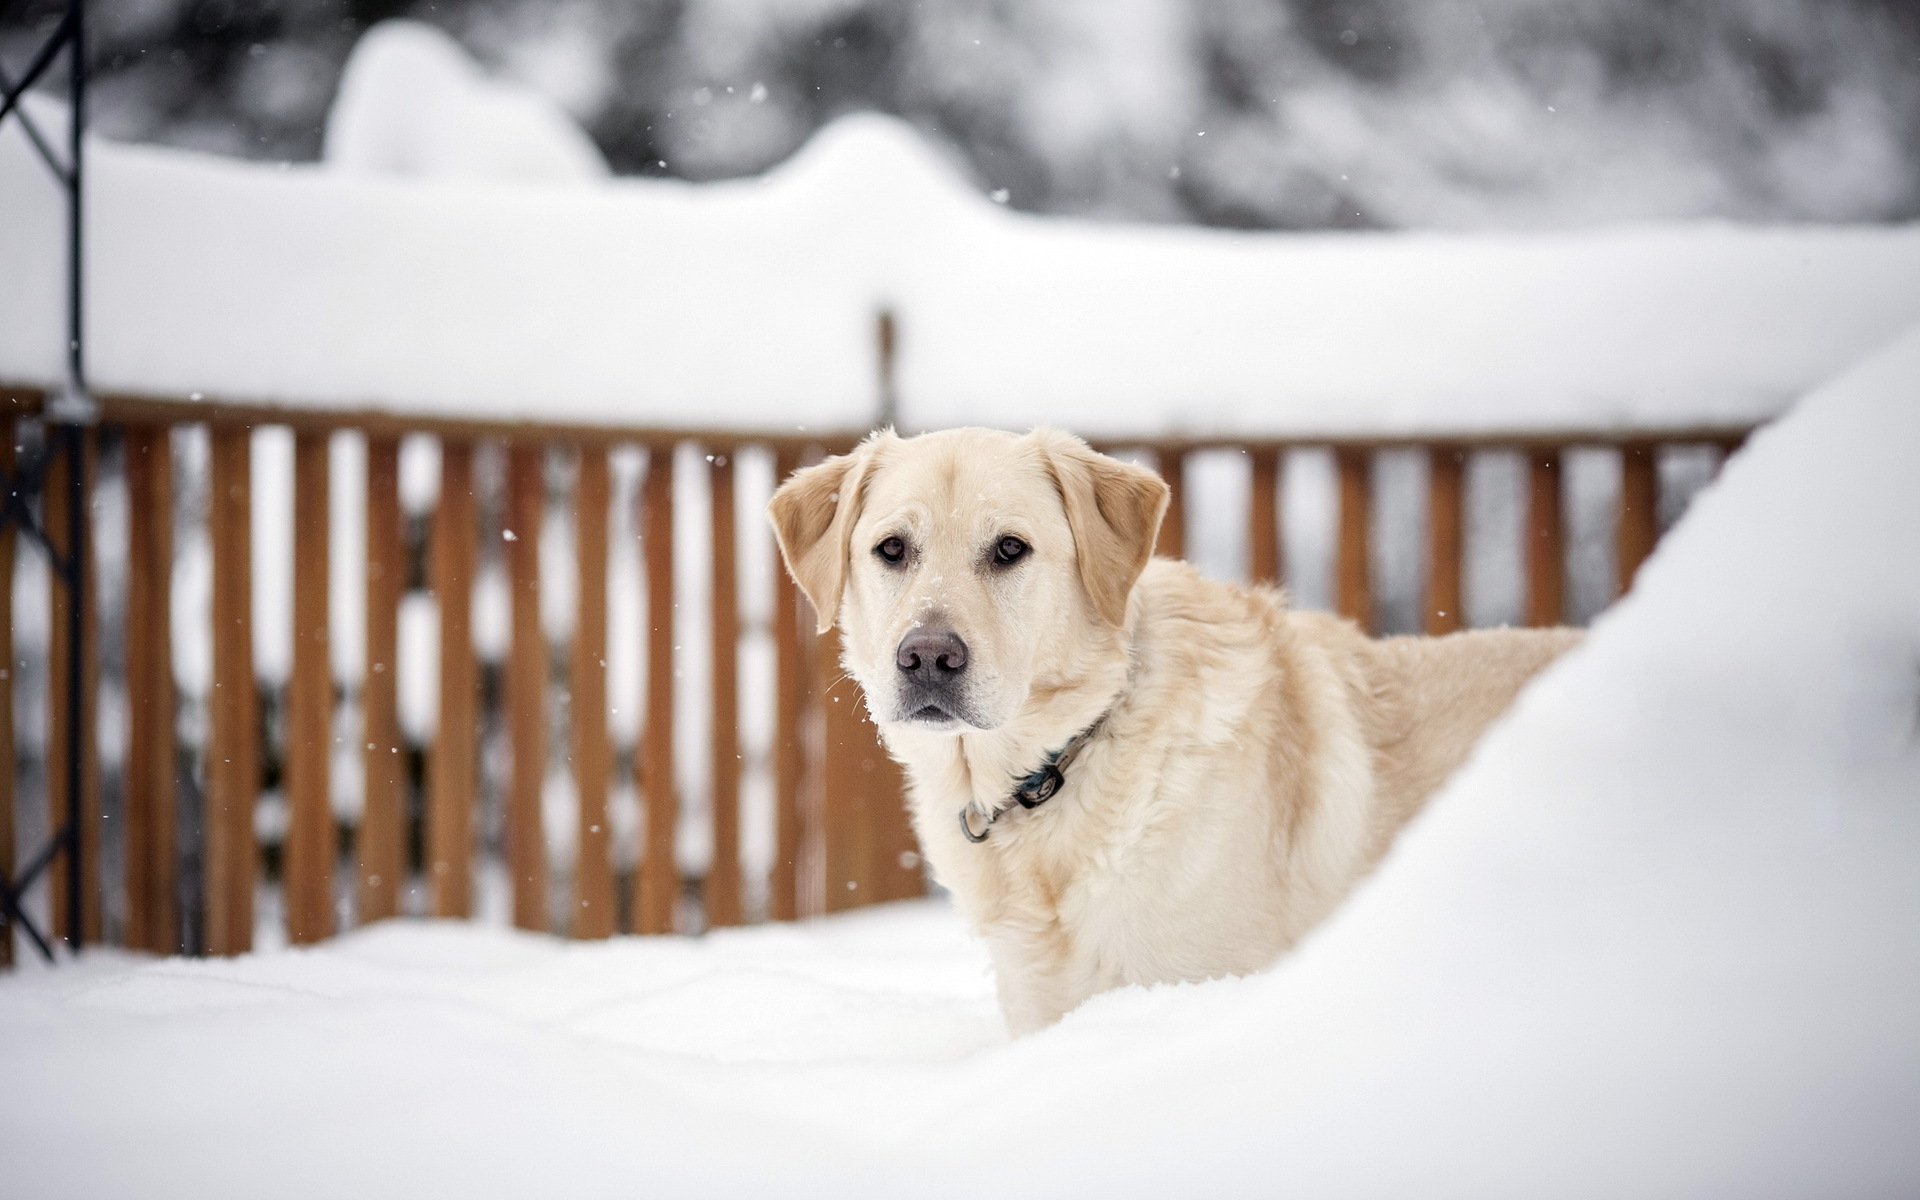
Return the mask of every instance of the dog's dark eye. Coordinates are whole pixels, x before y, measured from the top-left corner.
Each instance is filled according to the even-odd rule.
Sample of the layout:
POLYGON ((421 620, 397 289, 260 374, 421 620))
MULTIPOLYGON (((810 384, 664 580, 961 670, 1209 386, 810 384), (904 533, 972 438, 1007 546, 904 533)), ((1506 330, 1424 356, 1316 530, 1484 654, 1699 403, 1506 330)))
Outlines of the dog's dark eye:
POLYGON ((1008 536, 1002 538, 997 544, 994 551, 994 562, 1000 565, 1010 565, 1025 556, 1030 549, 1027 543, 1016 537, 1008 536))
POLYGON ((889 537, 878 544, 874 549, 874 553, 885 562, 891 565, 898 564, 904 559, 906 548, 902 539, 898 537, 889 537))

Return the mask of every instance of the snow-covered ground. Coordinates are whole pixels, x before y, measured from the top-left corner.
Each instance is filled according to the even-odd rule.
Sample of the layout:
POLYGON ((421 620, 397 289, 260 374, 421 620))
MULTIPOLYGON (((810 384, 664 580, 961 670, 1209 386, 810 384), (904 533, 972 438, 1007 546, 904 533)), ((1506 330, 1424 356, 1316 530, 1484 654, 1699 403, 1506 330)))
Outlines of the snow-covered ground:
POLYGON ((983 957, 932 902, 802 927, 578 946, 473 926, 397 924, 357 932, 322 948, 199 962, 100 958, 0 981, 0 1146, 13 1196, 769 1195, 1882 1196, 1920 1191, 1920 1184, 1920 668, 1920 330, 1763 430, 1702 499, 1583 648, 1535 684, 1350 903, 1279 968, 1250 979, 1110 994, 1020 1043, 998 1032, 983 957))

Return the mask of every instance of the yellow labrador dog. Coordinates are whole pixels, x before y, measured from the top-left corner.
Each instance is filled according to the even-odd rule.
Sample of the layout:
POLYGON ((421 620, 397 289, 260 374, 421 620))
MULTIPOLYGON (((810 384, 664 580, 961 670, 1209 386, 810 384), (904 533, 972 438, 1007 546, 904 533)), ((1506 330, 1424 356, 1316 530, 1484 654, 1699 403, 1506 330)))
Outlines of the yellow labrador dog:
POLYGON ((1099 454, 1065 433, 962 429, 903 439, 887 431, 784 482, 769 509, 787 568, 816 608, 821 632, 840 626, 845 665, 858 682, 887 747, 909 772, 911 817, 926 858, 990 949, 1005 1019, 1016 1033, 1043 1027, 1105 988, 1251 972, 1269 965, 1339 903, 1527 680, 1579 636, 1571 631, 1504 631, 1376 640, 1334 617, 1290 611, 1277 590, 1212 582, 1180 562, 1151 558, 1169 489, 1155 473, 1099 454))

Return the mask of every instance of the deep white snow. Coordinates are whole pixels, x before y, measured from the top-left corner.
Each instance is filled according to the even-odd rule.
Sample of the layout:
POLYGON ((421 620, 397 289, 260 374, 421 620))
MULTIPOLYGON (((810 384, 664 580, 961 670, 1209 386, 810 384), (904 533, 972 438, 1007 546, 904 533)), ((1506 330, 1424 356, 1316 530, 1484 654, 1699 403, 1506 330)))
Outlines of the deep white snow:
POLYGON ((1578 652, 1535 684, 1356 897, 1296 954, 1262 977, 1101 996, 1052 1030, 1012 1044, 998 1031, 984 958, 935 902, 802 927, 580 946, 472 926, 395 924, 358 932, 320 949, 199 963, 108 956, 0 981, 0 1148, 14 1196, 510 1196, 747 1195, 1877 1196, 1920 1190, 1920 720, 1920 330, 1754 437, 1578 652))
MULTIPOLYGON (((871 115, 842 119, 765 177, 715 185, 604 178, 558 107, 485 78, 442 38, 404 27, 370 38, 352 62, 321 166, 274 166, 96 141, 89 156, 89 355, 97 389, 261 402, 680 427, 863 428, 877 416, 875 313, 890 306, 900 316, 900 419, 906 426, 1051 421, 1095 436, 1164 432, 1321 434, 1679 425, 1760 420, 1920 317, 1920 228, 1772 229, 1690 224, 1549 235, 1290 235, 1147 228, 1022 217, 976 194, 906 125, 871 115)), ((63 253, 58 202, 19 130, 6 131, 0 149, 0 383, 57 380, 61 369, 63 253)), ((54 128, 60 110, 36 101, 33 113, 54 128)))

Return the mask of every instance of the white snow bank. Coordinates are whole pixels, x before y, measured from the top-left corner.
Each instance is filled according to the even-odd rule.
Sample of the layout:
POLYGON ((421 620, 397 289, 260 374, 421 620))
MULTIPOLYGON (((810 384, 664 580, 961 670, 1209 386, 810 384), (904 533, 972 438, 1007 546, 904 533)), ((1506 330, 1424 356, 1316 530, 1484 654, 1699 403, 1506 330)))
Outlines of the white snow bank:
POLYGON ((110 955, 0 981, 0 1141, 15 1196, 460 1196, 688 1194, 925 1195, 1697 1196, 1900 1195, 1920 1183, 1920 672, 1920 477, 1910 466, 1920 435, 1920 332, 1753 439, 1579 652, 1537 683, 1357 896, 1289 961, 1260 978, 1102 996, 1047 1033, 1008 1045, 998 1032, 982 955, 932 903, 806 926, 582 946, 457 925, 384 925, 312 950, 224 961, 147 963, 110 955))
POLYGON ((323 156, 332 167, 373 175, 533 181, 602 179, 609 174, 605 161, 579 125, 551 98, 528 87, 487 78, 460 45, 436 27, 417 21, 393 20, 374 26, 356 44, 342 72, 338 95, 328 115, 323 156))
MULTIPOLYGON (((875 312, 899 311, 902 424, 1057 422, 1090 433, 1412 433, 1758 421, 1920 317, 1920 228, 1785 229, 1684 225, 1563 235, 1287 235, 1129 227, 1023 217, 979 197, 908 127, 874 115, 844 119, 766 177, 722 184, 593 179, 585 145, 559 132, 563 115, 486 81, 450 47, 405 29, 383 31, 359 53, 329 130, 336 167, 276 167, 96 141, 89 155, 89 358, 97 389, 409 412, 683 427, 862 428, 877 415, 875 312)), ((58 203, 21 133, 0 136, 0 382, 53 381, 61 370, 63 258, 58 203)), ((35 116, 57 125, 58 109, 36 101, 35 116)))

